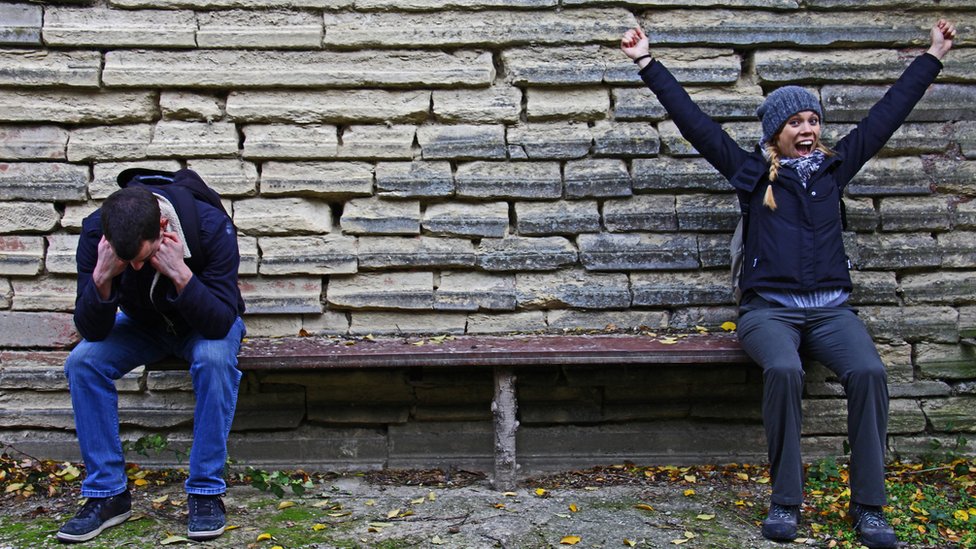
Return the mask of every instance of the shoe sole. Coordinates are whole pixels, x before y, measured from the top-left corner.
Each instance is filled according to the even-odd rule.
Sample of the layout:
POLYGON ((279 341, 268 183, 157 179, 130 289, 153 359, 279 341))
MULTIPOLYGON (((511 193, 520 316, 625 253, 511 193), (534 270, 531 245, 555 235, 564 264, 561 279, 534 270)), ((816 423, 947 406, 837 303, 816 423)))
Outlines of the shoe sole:
POLYGON ((70 534, 59 531, 57 534, 57 540, 68 543, 78 543, 87 541, 93 539, 106 529, 120 524, 128 520, 132 513, 129 511, 108 519, 97 528, 87 533, 78 535, 70 534))
POLYGON ((187 537, 192 540, 197 541, 205 541, 217 538, 223 534, 226 527, 224 525, 218 529, 207 531, 196 531, 192 532, 188 530, 187 537))

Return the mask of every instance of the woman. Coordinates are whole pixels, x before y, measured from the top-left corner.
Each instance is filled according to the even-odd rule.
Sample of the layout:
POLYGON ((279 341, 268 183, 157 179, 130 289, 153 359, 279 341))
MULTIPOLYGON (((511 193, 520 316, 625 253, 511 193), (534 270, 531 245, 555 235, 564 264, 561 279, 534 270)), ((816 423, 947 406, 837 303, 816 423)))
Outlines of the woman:
POLYGON ((771 503, 761 531, 767 539, 788 541, 796 538, 804 482, 800 446, 803 375, 800 352, 831 368, 845 388, 848 405, 848 437, 851 448, 850 471, 851 505, 849 514, 862 543, 871 548, 896 547, 897 537, 885 518, 884 453, 888 415, 888 397, 885 368, 864 325, 846 302, 852 288, 843 244, 839 200, 845 186, 897 130, 941 70, 941 60, 950 49, 956 34, 954 24, 941 19, 931 29, 931 47, 916 59, 862 121, 831 150, 820 142, 822 113, 818 98, 801 87, 787 86, 770 93, 757 111, 762 124, 762 139, 754 152, 745 151, 697 106, 665 67, 650 55, 648 38, 639 27, 625 32, 620 49, 639 66, 639 74, 670 115, 681 132, 714 168, 727 178, 736 191, 746 223, 738 332, 743 349, 763 368, 764 392, 762 407, 772 482, 771 503))

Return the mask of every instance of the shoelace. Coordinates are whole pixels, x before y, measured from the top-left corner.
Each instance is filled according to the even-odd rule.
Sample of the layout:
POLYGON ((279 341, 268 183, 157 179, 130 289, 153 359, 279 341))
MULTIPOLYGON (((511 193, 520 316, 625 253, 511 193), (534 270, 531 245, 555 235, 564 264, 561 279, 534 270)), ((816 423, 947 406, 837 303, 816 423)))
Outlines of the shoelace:
POLYGON ((99 513, 101 505, 105 500, 104 498, 88 498, 86 502, 78 512, 76 515, 77 518, 86 518, 99 513))
POLYGON ((877 510, 862 509, 860 516, 859 522, 874 528, 888 528, 889 526, 882 512, 877 510))
POLYGON ((192 499, 196 512, 197 516, 211 516, 215 514, 215 506, 220 506, 220 499, 217 497, 203 497, 199 496, 192 499))

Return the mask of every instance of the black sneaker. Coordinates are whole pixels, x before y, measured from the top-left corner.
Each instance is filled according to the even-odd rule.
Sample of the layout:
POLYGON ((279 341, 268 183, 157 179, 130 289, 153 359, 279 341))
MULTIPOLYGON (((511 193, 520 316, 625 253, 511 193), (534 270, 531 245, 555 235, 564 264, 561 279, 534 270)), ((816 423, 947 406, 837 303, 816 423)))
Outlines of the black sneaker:
POLYGON ((775 541, 793 541, 797 536, 799 517, 799 505, 786 506, 771 502, 767 517, 762 524, 762 535, 767 539, 775 541))
POLYGON ((853 528, 859 535, 859 542, 870 549, 890 549, 898 546, 898 540, 893 529, 887 521, 880 506, 869 506, 852 503, 850 510, 850 516, 853 522, 853 528))
POLYGON ((202 495, 188 494, 189 517, 188 522, 188 538, 197 541, 204 541, 219 537, 225 531, 225 507, 219 495, 202 495))
POLYGON ((58 540, 64 543, 75 543, 84 542, 94 538, 107 528, 115 526, 124 522, 131 516, 131 493, 127 490, 114 496, 102 498, 89 498, 76 515, 62 526, 56 535, 58 540))

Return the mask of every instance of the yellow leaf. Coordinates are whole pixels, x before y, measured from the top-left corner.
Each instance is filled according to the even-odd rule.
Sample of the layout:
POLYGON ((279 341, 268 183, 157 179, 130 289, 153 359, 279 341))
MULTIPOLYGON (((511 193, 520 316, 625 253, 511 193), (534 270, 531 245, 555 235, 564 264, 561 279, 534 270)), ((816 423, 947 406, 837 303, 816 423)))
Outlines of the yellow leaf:
POLYGON ((349 511, 343 511, 341 512, 336 512, 328 513, 328 516, 333 518, 337 518, 351 515, 353 513, 349 511))
POLYGON ((969 520, 970 514, 965 510, 959 509, 961 510, 956 510, 953 514, 954 518, 961 521, 965 522, 969 520))
POLYGON ((545 496, 547 492, 545 489, 541 488, 537 488, 534 492, 536 496, 545 496))
POLYGON ((733 331, 737 328, 736 323, 729 321, 722 323, 721 328, 726 331, 733 331))
POLYGON ((225 531, 227 531, 234 530, 239 528, 239 526, 235 525, 228 525, 225 527, 225 531))
POLYGON ((445 541, 441 538, 440 537, 435 535, 431 540, 431 543, 435 545, 441 545, 445 543, 445 541))
POLYGON ((410 501, 412 502, 410 503, 414 505, 419 505, 424 503, 427 500, 423 497, 421 497, 410 501))
POLYGON ((690 541, 686 538, 682 539, 676 539, 671 541, 672 544, 678 545, 688 542, 686 541, 690 541))
POLYGON ((400 514, 401 510, 399 508, 390 511, 386 514, 387 518, 394 518, 398 516, 400 514))
POLYGON ((515 492, 505 492, 501 495, 508 497, 516 497, 518 494, 515 492))
POLYGON ((505 509, 505 505, 501 503, 495 503, 493 507, 497 509, 505 509))
POLYGON ((411 345, 418 346, 422 346, 426 343, 422 340, 418 340, 420 341, 412 342, 411 345))
POLYGON ((427 497, 429 501, 435 501, 436 499, 436 494, 433 492, 429 492, 427 497))
POLYGON ((581 541, 581 536, 570 535, 572 536, 565 536, 560 540, 560 544, 565 545, 575 545, 581 541))
POLYGON ((677 339, 670 337, 665 337, 658 341, 662 344, 667 345, 672 345, 677 343, 678 341, 677 339))
POLYGON ((569 510, 574 513, 578 512, 578 506, 575 504, 570 504, 568 507, 569 510))
POLYGON ((182 536, 172 535, 160 541, 160 545, 168 545, 178 543, 184 543, 184 542, 188 543, 191 541, 187 538, 182 536))
POLYGON ((157 498, 153 499, 152 500, 153 503, 159 504, 163 503, 168 499, 168 495, 164 495, 157 498))
POLYGON ((134 480, 134 485, 138 487, 144 486, 148 484, 148 483, 149 482, 142 478, 141 478, 134 480))
POLYGON ((689 531, 685 531, 684 534, 685 538, 690 539, 692 539, 696 537, 696 533, 695 535, 694 533, 689 531))
POLYGON ((702 326, 697 325, 694 327, 697 332, 702 333, 707 333, 708 331, 708 329, 702 326))
POLYGON ((623 541, 623 544, 630 547, 634 547, 636 546, 636 542, 625 538, 623 541))
POLYGON ((284 549, 283 547, 279 545, 275 545, 274 547, 273 545, 271 549, 284 549))
POLYGON ((277 509, 279 510, 283 510, 294 506, 295 504, 294 502, 290 501, 283 501, 278 504, 277 509))
POLYGON ((256 541, 267 541, 272 539, 272 537, 270 533, 262 533, 257 536, 256 541))
POLYGON ((7 486, 5 490, 5 493, 9 493, 17 491, 23 488, 24 484, 22 483, 12 483, 7 486))
POLYGON ((737 478, 744 481, 748 481, 750 479, 749 478, 748 474, 744 473, 736 473, 737 478))
POLYGON ((697 479, 696 476, 692 475, 684 475, 683 479, 687 482, 690 483, 696 483, 697 479))
POLYGON ((327 528, 327 525, 321 523, 317 523, 312 526, 312 530, 315 531, 319 531, 323 530, 327 528))
POLYGON ((689 497, 696 494, 694 493, 696 493, 694 489, 685 489, 683 493, 684 496, 689 497))
POLYGON ((655 510, 651 505, 644 503, 639 503, 641 504, 637 504, 634 506, 635 508, 649 511, 653 511, 655 510))
POLYGON ((365 503, 366 506, 375 506, 376 502, 375 500, 371 499, 369 501, 368 499, 365 503))
POLYGON ((715 518, 715 514, 700 514, 695 517, 699 520, 707 521, 715 518))

